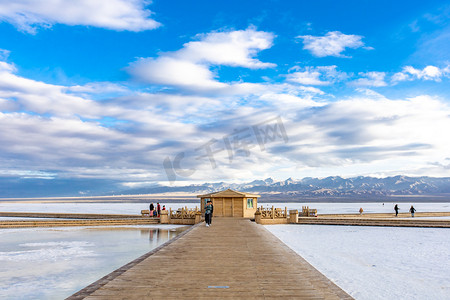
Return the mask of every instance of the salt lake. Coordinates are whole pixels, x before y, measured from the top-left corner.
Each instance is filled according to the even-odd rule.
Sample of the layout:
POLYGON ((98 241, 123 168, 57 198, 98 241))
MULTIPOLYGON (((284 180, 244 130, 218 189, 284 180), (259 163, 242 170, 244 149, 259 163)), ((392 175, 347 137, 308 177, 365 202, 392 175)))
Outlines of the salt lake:
MULTIPOLYGON (((450 257, 449 251, 450 231, 446 229, 353 227, 349 226, 275 225, 265 227, 306 259, 313 265, 357 299, 385 299, 385 295, 411 295, 416 299, 444 299, 450 292, 450 257), (412 289, 407 282, 413 280, 416 287, 412 289)), ((142 226, 0 229, 0 299, 63 299, 114 270, 148 252, 185 230, 188 226, 160 225, 142 226)), ((139 214, 141 209, 148 209, 149 203, 9 203, 1 202, 0 211, 34 212, 139 214)), ((368 213, 393 213, 393 203, 330 203, 259 203, 265 207, 286 207, 290 209, 301 209, 302 205, 318 209, 318 213, 357 213, 361 206, 368 213)), ((401 211, 407 212, 411 204, 420 212, 450 211, 450 203, 417 203, 399 203, 401 211)), ((176 209, 182 207, 194 208, 199 203, 191 202, 164 203, 167 209, 176 209)))

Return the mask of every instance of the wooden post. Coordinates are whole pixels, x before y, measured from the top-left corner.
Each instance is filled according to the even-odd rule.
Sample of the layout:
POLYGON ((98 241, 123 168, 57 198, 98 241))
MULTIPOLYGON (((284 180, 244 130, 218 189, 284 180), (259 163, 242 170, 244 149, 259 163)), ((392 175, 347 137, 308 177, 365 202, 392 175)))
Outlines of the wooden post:
POLYGON ((298 210, 290 210, 289 213, 290 211, 289 219, 289 223, 298 223, 298 210))
POLYGON ((195 217, 194 224, 200 223, 202 218, 202 215, 200 211, 196 211, 195 217))
POLYGON ((275 210, 274 212, 274 206, 272 206, 272 219, 276 218, 275 217, 275 212, 274 214, 275 210))
POLYGON ((255 214, 255 222, 258 224, 262 223, 261 222, 261 213, 260 211, 256 211, 255 214))
POLYGON ((169 222, 168 211, 166 210, 161 210, 160 217, 160 223, 163 224, 168 224, 169 222))

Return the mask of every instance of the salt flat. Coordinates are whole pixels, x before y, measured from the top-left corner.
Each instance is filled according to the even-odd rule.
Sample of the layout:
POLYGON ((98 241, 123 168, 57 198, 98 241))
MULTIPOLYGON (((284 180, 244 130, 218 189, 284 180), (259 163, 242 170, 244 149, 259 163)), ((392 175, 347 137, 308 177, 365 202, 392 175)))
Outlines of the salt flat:
MULTIPOLYGON (((295 225, 274 225, 265 227, 356 299, 389 299, 393 294, 404 300, 406 294, 411 299, 449 299, 446 295, 450 294, 450 279, 449 233, 448 229, 402 228, 389 228, 295 225)), ((150 228, 144 227, 145 234, 135 234, 142 231, 120 231, 116 234, 112 228, 108 234, 93 240, 80 229, 61 228, 5 229, 0 231, 2 242, 0 246, 0 299, 11 299, 20 291, 24 299, 40 298, 51 299, 46 293, 52 285, 73 292, 94 281, 102 275, 87 271, 76 262, 90 261, 91 265, 104 270, 103 275, 110 271, 111 260, 121 261, 116 267, 124 264, 149 250, 150 228), (114 237, 124 241, 135 238, 142 242, 134 242, 133 247, 121 243, 121 251, 114 250, 114 237), (96 242, 103 244, 109 253, 105 257, 95 255, 96 242), (89 276, 90 280, 84 284, 76 284, 74 278, 88 277, 84 274, 89 276), (24 294, 30 287, 33 287, 33 294, 24 294), (61 275, 66 281, 57 280, 61 275)), ((148 207, 146 203, 0 203, 0 211, 96 213, 100 211, 105 213, 132 214, 148 207)), ((318 209, 319 213, 356 213, 360 206, 367 212, 386 212, 393 213, 393 203, 340 203, 308 203, 309 207, 318 209)), ((450 211, 450 203, 418 203, 400 203, 401 211, 405 211, 412 204, 420 211, 450 211)), ((288 209, 301 209, 302 203, 262 203, 263 206, 289 207, 288 209)), ((166 203, 167 208, 196 207, 197 203, 166 203)))
POLYGON ((409 228, 309 225, 272 225, 265 227, 287 245, 340 287, 356 299, 366 300, 385 299, 450 299, 450 231, 445 228, 409 228))

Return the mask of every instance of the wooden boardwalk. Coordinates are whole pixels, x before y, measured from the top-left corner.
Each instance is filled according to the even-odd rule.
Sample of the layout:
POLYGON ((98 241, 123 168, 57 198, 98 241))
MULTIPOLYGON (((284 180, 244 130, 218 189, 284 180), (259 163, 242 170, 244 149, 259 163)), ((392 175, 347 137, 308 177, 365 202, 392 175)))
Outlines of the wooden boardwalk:
POLYGON ((417 227, 440 228, 450 228, 450 220, 437 220, 422 219, 417 217, 415 218, 401 219, 403 218, 379 218, 357 217, 345 217, 341 218, 337 217, 326 217, 322 216, 320 217, 306 217, 298 218, 297 224, 324 225, 336 225, 359 226, 372 226, 395 227, 417 227))
POLYGON ((205 227, 205 223, 200 223, 179 238, 158 250, 150 253, 114 272, 70 297, 68 299, 215 299, 269 299, 276 298, 299 299, 352 299, 352 298, 279 240, 262 226, 246 219, 230 218, 214 218, 212 227, 205 227))
POLYGON ((159 224, 159 219, 153 218, 128 218, 124 219, 103 219, 71 220, 24 220, 4 221, 0 221, 0 229, 5 228, 19 228, 42 227, 63 227, 86 226, 109 226, 132 225, 146 225, 159 224))
POLYGON ((5 219, 0 221, 0 229, 5 228, 18 228, 41 227, 52 227, 75 226, 107 226, 130 225, 142 225, 157 224, 160 222, 158 218, 143 217, 139 215, 109 214, 91 214, 69 213, 44 213, 22 212, 0 212, 0 217, 7 217, 24 218, 19 220, 15 219, 11 220, 5 219))

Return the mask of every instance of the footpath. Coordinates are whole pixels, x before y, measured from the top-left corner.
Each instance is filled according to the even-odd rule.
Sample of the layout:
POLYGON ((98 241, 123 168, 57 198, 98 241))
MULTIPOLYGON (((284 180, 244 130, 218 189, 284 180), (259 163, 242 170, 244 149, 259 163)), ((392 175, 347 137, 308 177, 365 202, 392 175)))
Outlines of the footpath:
POLYGON ((299 299, 354 299, 346 293, 263 227, 247 219, 218 217, 213 219, 212 227, 206 227, 204 223, 198 224, 179 237, 162 247, 151 252, 115 271, 68 298, 72 300, 79 299, 271 299, 276 298, 299 299))

